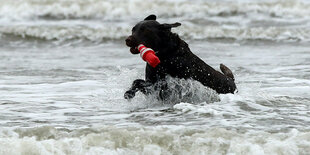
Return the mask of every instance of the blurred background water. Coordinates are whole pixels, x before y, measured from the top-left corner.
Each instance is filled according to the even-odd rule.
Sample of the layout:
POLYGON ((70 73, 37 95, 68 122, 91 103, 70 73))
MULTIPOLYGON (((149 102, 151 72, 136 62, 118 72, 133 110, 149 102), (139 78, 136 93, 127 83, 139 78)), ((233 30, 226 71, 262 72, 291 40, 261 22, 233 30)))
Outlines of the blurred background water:
POLYGON ((0 154, 217 154, 310 154, 310 27, 310 3, 305 0, 283 0, 261 1, 240 0, 236 1, 224 0, 196 0, 190 1, 178 0, 104 0, 0 0, 0 119, 0 154), (131 55, 123 40, 131 33, 131 28, 149 14, 156 14, 160 23, 181 22, 182 26, 173 30, 188 43, 192 51, 214 68, 219 69, 219 64, 223 63, 233 70, 238 88, 238 93, 234 94, 217 95, 196 82, 188 80, 171 80, 172 85, 178 83, 193 93, 196 103, 183 102, 176 104, 158 101, 151 97, 146 97, 140 93, 131 101, 123 100, 123 94, 129 87, 134 79, 144 77, 145 64, 139 56, 131 55), (210 102, 215 98, 221 101, 210 102))

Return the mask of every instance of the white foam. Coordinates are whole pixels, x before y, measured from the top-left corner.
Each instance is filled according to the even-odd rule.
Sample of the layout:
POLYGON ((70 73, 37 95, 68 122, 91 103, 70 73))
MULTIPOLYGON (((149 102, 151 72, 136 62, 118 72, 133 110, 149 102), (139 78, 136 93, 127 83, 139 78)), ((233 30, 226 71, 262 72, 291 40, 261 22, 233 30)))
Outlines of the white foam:
POLYGON ((131 27, 146 16, 151 13, 157 14, 160 22, 181 22, 183 25, 176 30, 182 37, 190 39, 220 39, 224 38, 240 40, 250 39, 283 41, 284 40, 310 41, 310 33, 309 24, 310 12, 309 10, 310 4, 304 1, 283 0, 268 2, 262 2, 258 1, 252 2, 242 1, 236 2, 190 1, 150 1, 146 3, 142 0, 127 1, 123 0, 109 0, 105 1, 95 0, 86 1, 82 0, 67 1, 65 0, 47 1, 27 0, 19 1, 0 1, 0 23, 2 23, 0 29, 0 34, 6 34, 50 40, 58 40, 85 39, 93 41, 100 41, 103 39, 122 39, 130 34, 131 27))
POLYGON ((202 114, 209 114, 213 116, 217 115, 221 115, 223 113, 214 109, 213 110, 211 106, 205 105, 201 106, 188 103, 180 103, 173 106, 173 108, 177 110, 181 110, 183 114, 184 113, 190 112, 192 111, 202 114))
MULTIPOLYGON (((19 36, 23 38, 28 37, 47 40, 61 40, 82 39, 94 41, 100 41, 108 39, 108 40, 123 39, 131 34, 131 28, 133 25, 120 24, 116 24, 100 25, 96 22, 96 27, 86 25, 82 26, 78 24, 79 25, 62 25, 62 22, 55 25, 46 24, 40 25, 35 24, 31 25, 25 24, 0 26, 0 33, 3 34, 14 35, 19 36)), ((230 28, 225 28, 225 26, 209 26, 195 25, 184 23, 181 27, 173 31, 180 35, 184 39, 217 39, 254 40, 264 40, 283 41, 287 40, 298 41, 310 41, 310 29, 306 28, 292 28, 272 27, 266 28, 262 27, 254 28, 256 27, 242 28, 238 27, 230 28)))
POLYGON ((310 17, 309 4, 307 1, 286 0, 264 1, 237 1, 239 2, 231 1, 190 1, 192 2, 184 1, 167 1, 159 0, 161 1, 151 0, 146 3, 144 0, 135 0, 131 1, 123 0, 108 0, 104 1, 98 0, 76 0, 72 1, 62 0, 49 1, 27 0, 17 0, 15 1, 0 1, 1 5, 0 10, 1 17, 10 19, 21 20, 29 18, 31 19, 44 16, 72 18, 93 18, 116 19, 135 18, 147 13, 156 13, 161 16, 178 16, 199 17, 203 17, 207 15, 217 15, 221 16, 230 15, 254 13, 265 14, 274 16, 287 18, 304 17, 310 17))
POLYGON ((309 39, 310 29, 300 28, 293 28, 271 27, 253 27, 243 28, 237 27, 229 28, 225 28, 225 26, 205 26, 205 27, 190 25, 192 26, 188 26, 184 23, 182 28, 181 26, 180 29, 175 30, 176 32, 182 36, 195 39, 225 39, 248 40, 246 39, 253 40, 272 40, 276 41, 291 40, 298 40, 309 41, 309 39))
POLYGON ((263 154, 306 154, 310 153, 309 147, 310 143, 309 139, 310 133, 293 130, 287 133, 279 133, 253 132, 249 131, 244 133, 240 133, 233 130, 228 130, 220 128, 194 129, 184 127, 180 128, 168 128, 164 127, 144 128, 119 128, 106 126, 94 128, 77 129, 70 131, 46 127, 27 129, 18 129, 13 132, 20 137, 12 136, 5 136, 0 138, 1 145, 0 148, 0 153, 9 155, 12 154, 103 154, 137 154, 141 153, 152 154, 239 154, 248 154, 252 155, 263 154), (41 137, 45 134, 51 135, 49 137, 41 137))

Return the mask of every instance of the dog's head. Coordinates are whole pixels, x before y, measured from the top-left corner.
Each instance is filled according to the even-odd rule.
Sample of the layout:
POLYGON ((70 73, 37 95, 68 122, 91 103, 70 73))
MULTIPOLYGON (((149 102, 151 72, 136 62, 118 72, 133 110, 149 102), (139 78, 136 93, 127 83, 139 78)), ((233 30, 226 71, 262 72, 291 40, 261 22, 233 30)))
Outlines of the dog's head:
POLYGON ((181 24, 180 23, 168 24, 160 24, 160 23, 156 21, 156 16, 154 15, 150 15, 147 17, 142 21, 136 24, 132 29, 132 33, 126 40, 126 45, 129 47, 132 54, 138 54, 139 52, 137 48, 138 44, 143 44, 147 47, 151 48, 155 50, 158 50, 160 46, 163 42, 164 41, 163 37, 168 33, 171 33, 171 28, 180 26, 181 24))

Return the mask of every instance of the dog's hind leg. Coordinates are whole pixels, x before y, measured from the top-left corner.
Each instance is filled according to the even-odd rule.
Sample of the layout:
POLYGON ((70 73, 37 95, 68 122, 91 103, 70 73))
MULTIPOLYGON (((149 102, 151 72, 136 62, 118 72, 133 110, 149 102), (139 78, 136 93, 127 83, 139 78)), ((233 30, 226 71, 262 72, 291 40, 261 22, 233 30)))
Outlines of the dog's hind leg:
POLYGON ((144 80, 140 79, 136 79, 132 84, 131 88, 129 90, 125 92, 124 97, 126 99, 130 99, 134 97, 136 92, 140 91, 145 94, 148 94, 149 92, 147 88, 148 87, 149 87, 153 84, 149 82, 147 82, 144 80))
POLYGON ((223 64, 220 64, 220 68, 224 75, 225 75, 233 79, 234 81, 234 76, 232 72, 228 67, 223 64))

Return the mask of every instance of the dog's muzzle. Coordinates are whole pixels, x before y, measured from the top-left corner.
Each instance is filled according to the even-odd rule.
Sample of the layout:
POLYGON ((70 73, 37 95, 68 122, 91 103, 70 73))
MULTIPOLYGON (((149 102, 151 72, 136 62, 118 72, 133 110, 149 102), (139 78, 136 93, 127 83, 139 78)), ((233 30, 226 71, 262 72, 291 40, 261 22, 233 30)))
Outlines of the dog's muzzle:
POLYGON ((130 47, 130 52, 133 54, 139 54, 140 53, 137 47, 138 45, 137 41, 135 40, 133 36, 129 36, 125 41, 127 46, 130 47))

